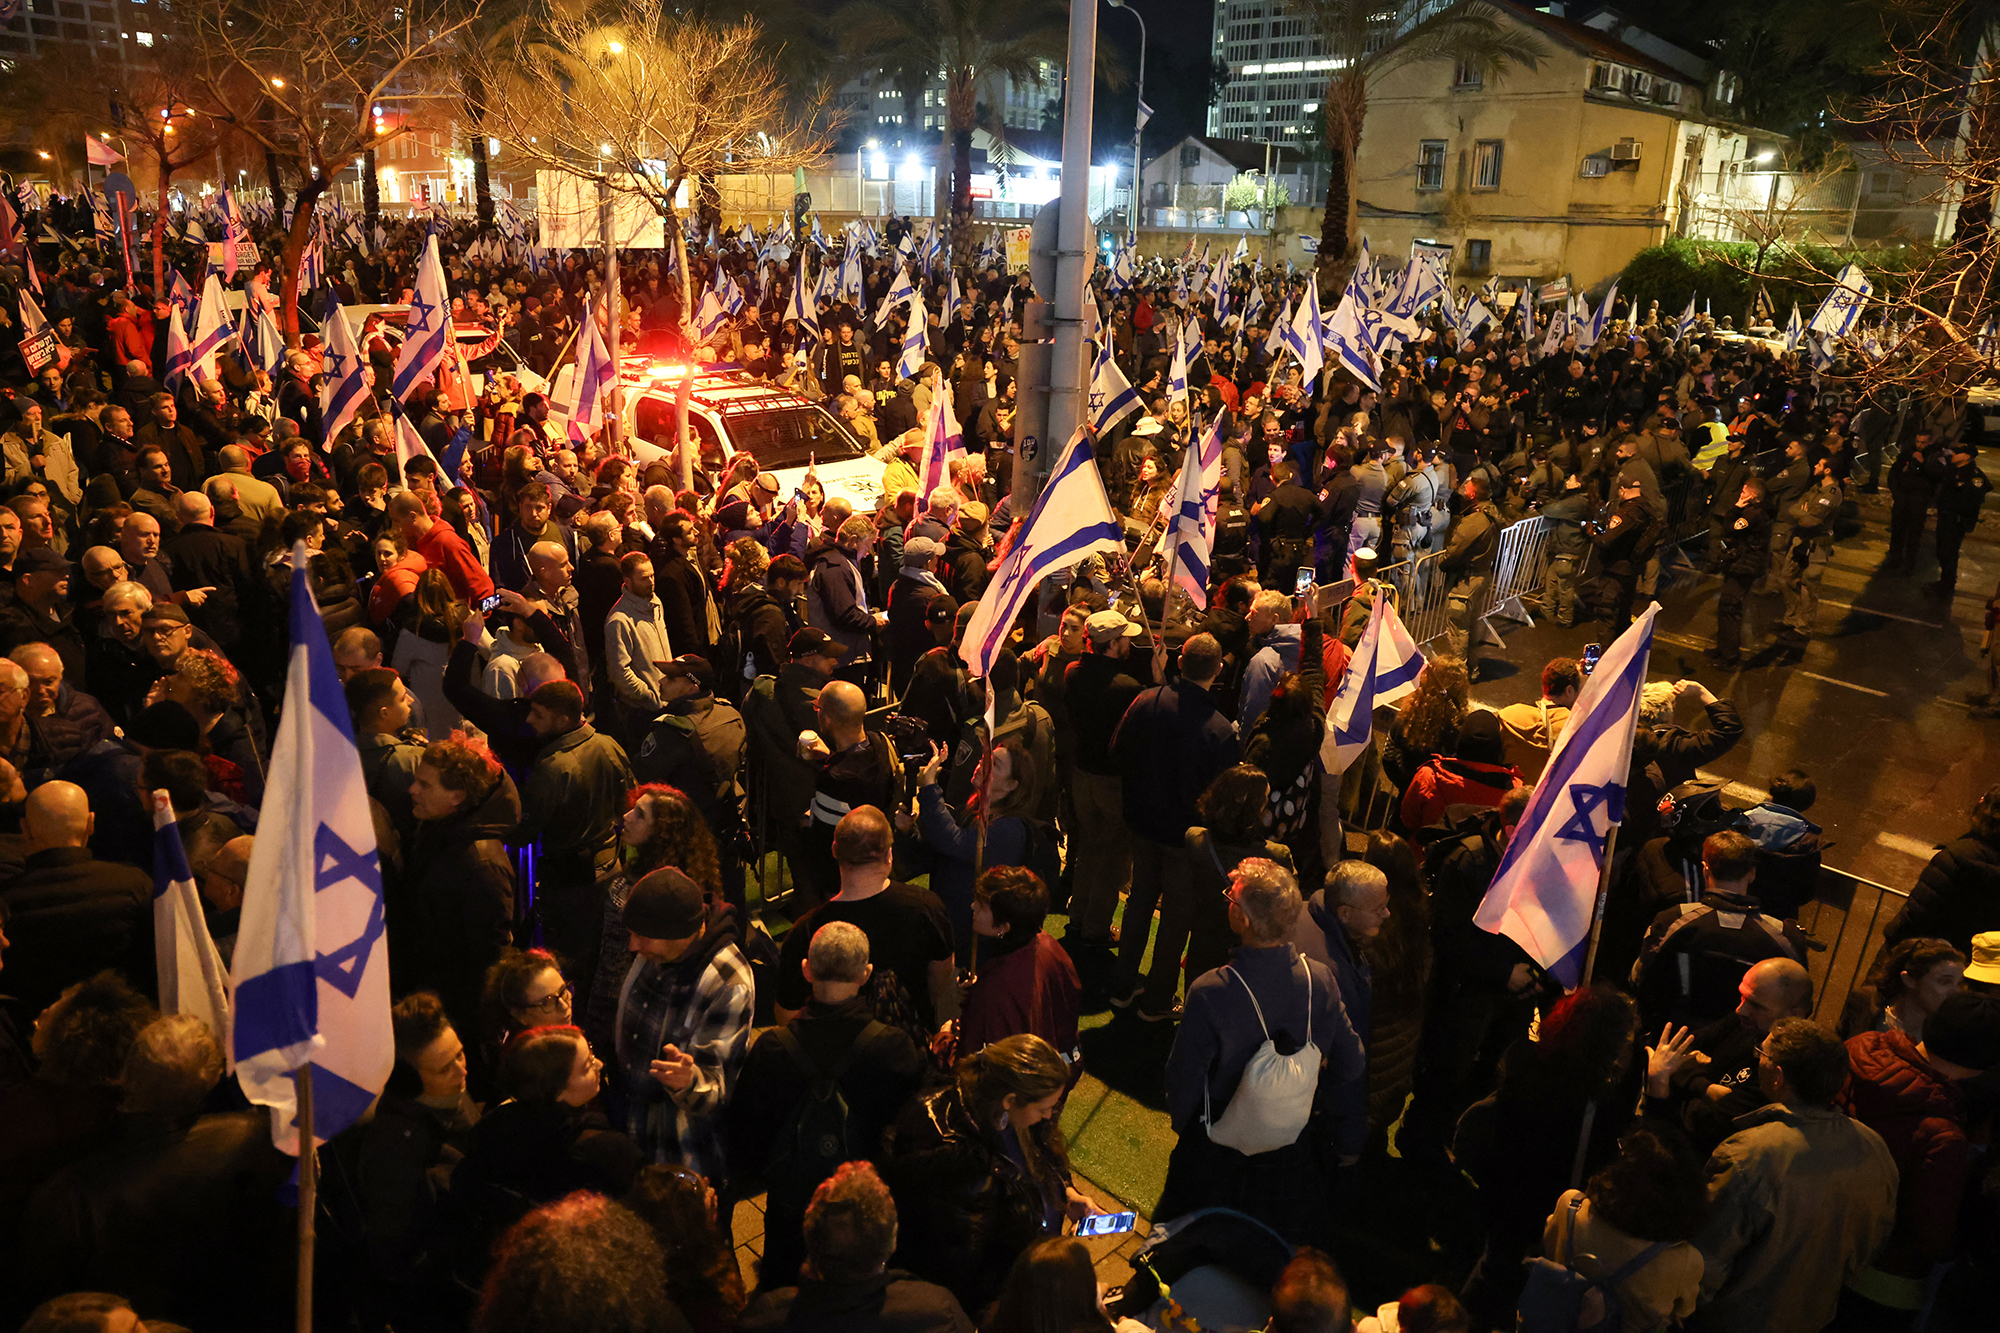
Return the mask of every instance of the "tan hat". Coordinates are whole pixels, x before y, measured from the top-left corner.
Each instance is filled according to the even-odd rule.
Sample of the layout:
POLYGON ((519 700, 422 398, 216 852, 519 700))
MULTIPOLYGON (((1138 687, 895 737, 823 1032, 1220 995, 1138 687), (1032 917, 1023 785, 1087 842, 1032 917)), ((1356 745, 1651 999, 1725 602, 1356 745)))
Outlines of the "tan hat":
POLYGON ((1964 971, 1965 979, 1990 984, 2000 984, 2000 931, 1990 931, 1973 936, 1971 943, 1971 959, 1964 971))
POLYGON ((1092 613, 1085 622, 1086 633, 1094 645, 1105 646, 1120 638, 1136 637, 1144 632, 1143 627, 1131 620, 1122 613, 1114 610, 1105 610, 1092 613))

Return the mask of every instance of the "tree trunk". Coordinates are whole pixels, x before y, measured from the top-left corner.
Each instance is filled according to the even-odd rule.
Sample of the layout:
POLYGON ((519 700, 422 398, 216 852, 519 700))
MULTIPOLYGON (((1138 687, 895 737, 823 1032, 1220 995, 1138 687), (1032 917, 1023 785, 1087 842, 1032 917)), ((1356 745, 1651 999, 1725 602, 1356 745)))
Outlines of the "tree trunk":
MULTIPOLYGON (((692 279, 685 244, 685 230, 675 213, 668 211, 667 220, 682 288, 680 319, 689 372, 681 378, 675 398, 676 447, 681 489, 692 490, 695 458, 689 415, 694 366, 695 335, 693 321, 692 279)), ((677 181, 669 194, 669 199, 679 190, 677 181)), ((616 342, 613 343, 613 359, 617 359, 616 342)))
POLYGON ((953 176, 953 189, 951 207, 954 229, 971 216, 972 208, 971 158, 972 146, 971 130, 969 126, 954 126, 951 133, 953 176))
POLYGON ((168 187, 173 165, 165 155, 158 158, 158 176, 155 217, 152 229, 153 245, 153 299, 156 304, 166 299, 167 288, 165 278, 164 243, 168 201, 168 187))
POLYGON ((372 146, 364 151, 364 172, 362 186, 365 225, 368 232, 368 247, 371 251, 375 243, 374 232, 380 221, 380 196, 376 149, 372 146))
POLYGON ((297 196, 292 222, 287 234, 281 265, 282 279, 279 318, 288 346, 296 348, 301 342, 297 307, 300 266, 309 235, 317 200, 328 187, 328 179, 323 171, 319 176, 308 176, 297 196))
POLYGON ((1346 265, 1355 242, 1358 218, 1358 198, 1356 187, 1358 149, 1366 107, 1365 76, 1329 81, 1324 109, 1325 141, 1329 157, 1329 176, 1321 229, 1320 247, 1315 267, 1327 279, 1331 279, 1346 265))
POLYGON ((482 134, 475 134, 472 138, 471 154, 474 170, 475 199, 479 233, 483 235, 495 226, 495 208, 491 185, 487 137, 482 134))
POLYGON ((284 211, 285 197, 277 155, 274 150, 267 147, 264 151, 265 166, 274 216, 282 220, 284 211))

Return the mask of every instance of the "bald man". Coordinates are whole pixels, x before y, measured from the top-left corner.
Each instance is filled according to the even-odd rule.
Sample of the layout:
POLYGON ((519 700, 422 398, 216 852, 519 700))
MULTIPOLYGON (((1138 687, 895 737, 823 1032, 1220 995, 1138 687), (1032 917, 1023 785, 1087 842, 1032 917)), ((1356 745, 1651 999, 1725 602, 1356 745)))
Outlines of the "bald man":
POLYGON ((1750 966, 1738 987, 1738 1006, 1732 1014, 1692 1033, 1668 1023, 1649 1050, 1648 1112, 1667 1112, 1679 1120, 1698 1149, 1705 1154, 1733 1132, 1735 1120, 1769 1103, 1759 1084, 1757 1047, 1781 1018, 1811 1018, 1815 988, 1805 967, 1790 958, 1769 958, 1750 966), (1692 1050, 1692 1058, 1673 1059, 1671 1052, 1692 1050))
POLYGON ((243 641, 241 615, 252 594, 252 560, 246 543, 240 538, 216 529, 213 502, 202 492, 189 491, 176 498, 176 515, 182 527, 162 544, 179 588, 186 590, 182 599, 193 623, 209 635, 226 654, 235 657, 243 641))
POLYGON ((68 682, 63 658, 45 643, 27 643, 10 654, 10 661, 26 674, 26 718, 31 752, 25 770, 37 781, 112 733, 112 720, 98 700, 68 682))
POLYGON ((569 549, 557 541, 536 542, 529 550, 529 585, 524 589, 526 596, 546 611, 549 624, 537 624, 535 631, 540 641, 563 660, 568 674, 585 692, 587 703, 591 697, 591 672, 581 616, 579 596, 572 583, 574 564, 569 549), (550 627, 559 632, 560 644, 548 633, 550 627))
POLYGON ((127 516, 119 530, 118 549, 127 566, 127 578, 144 586, 158 604, 174 599, 175 580, 169 562, 161 558, 163 529, 157 517, 142 511, 127 516))
POLYGON ((821 690, 816 705, 818 728, 800 733, 799 754, 818 769, 809 810, 810 820, 801 837, 800 884, 812 905, 831 898, 840 890, 839 870, 832 851, 834 829, 852 808, 871 805, 889 815, 900 806, 902 768, 893 745, 882 732, 866 730, 867 701, 860 688, 848 681, 832 681, 821 690))
POLYGON ((252 461, 248 451, 237 445, 229 445, 219 451, 220 473, 204 482, 204 491, 212 500, 223 494, 233 494, 240 510, 261 524, 268 518, 282 519, 287 513, 283 498, 275 486, 252 474, 252 461))
POLYGON ((11 942, 6 961, 7 988, 29 1014, 38 1013, 54 1001, 65 987, 108 967, 121 971, 144 995, 155 991, 150 876, 133 866, 93 860, 88 846, 96 822, 84 789, 66 781, 49 781, 29 793, 23 822, 29 851, 21 874, 0 888, 8 913, 6 930, 11 942))

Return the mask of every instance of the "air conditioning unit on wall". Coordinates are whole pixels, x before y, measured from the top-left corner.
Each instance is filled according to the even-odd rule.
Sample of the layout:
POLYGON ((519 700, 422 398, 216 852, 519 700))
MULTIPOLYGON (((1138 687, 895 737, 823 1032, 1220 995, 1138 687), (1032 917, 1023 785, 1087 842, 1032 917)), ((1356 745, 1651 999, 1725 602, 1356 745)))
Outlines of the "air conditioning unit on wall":
POLYGON ((1615 163, 1636 164, 1641 158, 1641 145, 1640 141, 1625 138, 1613 146, 1610 151, 1611 160, 1615 163))

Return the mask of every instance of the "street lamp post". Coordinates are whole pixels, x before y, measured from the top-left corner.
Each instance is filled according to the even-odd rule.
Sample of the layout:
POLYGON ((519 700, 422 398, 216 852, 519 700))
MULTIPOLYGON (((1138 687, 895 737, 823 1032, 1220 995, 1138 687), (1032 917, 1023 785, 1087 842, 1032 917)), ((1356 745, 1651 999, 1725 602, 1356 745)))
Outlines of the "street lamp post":
POLYGON ((1128 243, 1136 246, 1139 221, 1142 169, 1142 135, 1145 116, 1143 98, 1147 36, 1143 16, 1124 0, 1107 0, 1111 7, 1130 13, 1140 24, 1141 35, 1135 107, 1134 174, 1131 196, 1128 202, 1128 243))

